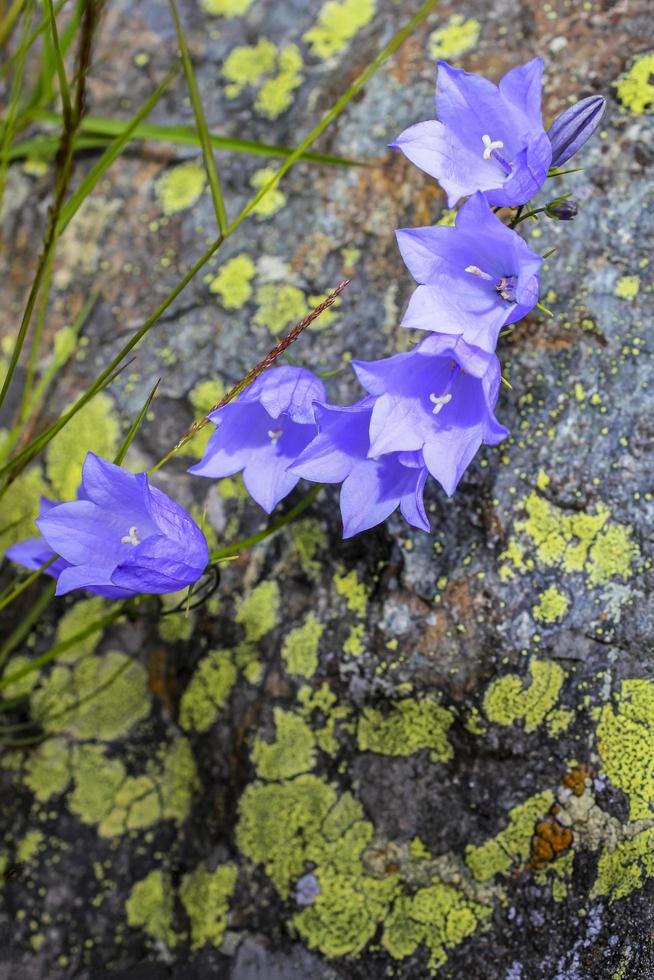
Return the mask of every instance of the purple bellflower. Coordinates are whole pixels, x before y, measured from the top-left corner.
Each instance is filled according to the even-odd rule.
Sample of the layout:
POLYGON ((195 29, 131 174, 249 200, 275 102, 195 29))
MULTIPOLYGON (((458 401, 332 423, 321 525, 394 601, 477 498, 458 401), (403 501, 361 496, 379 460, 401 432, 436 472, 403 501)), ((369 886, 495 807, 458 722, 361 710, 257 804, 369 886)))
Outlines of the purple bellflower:
POLYGON ((413 294, 401 326, 463 336, 463 340, 488 352, 494 352, 500 328, 522 318, 536 305, 539 294, 539 272, 543 259, 531 251, 520 236, 501 222, 493 213, 482 192, 478 192, 461 206, 454 227, 436 226, 398 230, 397 240, 404 261, 419 285, 413 294))
POLYGON ((568 161, 587 141, 593 134, 599 125, 606 106, 606 100, 600 96, 591 96, 577 102, 562 113, 554 122, 548 131, 548 135, 552 148, 551 167, 559 167, 568 161))
POLYGON ((316 417, 319 433, 301 454, 290 469, 307 480, 323 483, 341 483, 340 504, 343 523, 343 537, 347 538, 381 523, 398 507, 408 523, 425 531, 430 529, 424 506, 423 495, 427 472, 421 452, 394 452, 374 458, 370 457, 370 422, 375 399, 368 397, 349 407, 316 405, 316 417))
POLYGON ((551 163, 552 147, 543 126, 541 108, 542 58, 535 59, 508 72, 497 85, 482 77, 457 69, 442 61, 438 62, 436 102, 437 119, 418 123, 405 130, 391 146, 401 150, 408 159, 439 181, 447 194, 449 207, 453 207, 459 199, 481 189, 491 205, 510 206, 526 203, 542 187, 551 163))
POLYGON ((55 554, 60 556, 47 572, 57 576, 56 595, 62 595, 79 588, 111 598, 126 598, 138 593, 166 593, 179 591, 197 580, 203 573, 208 561, 208 550, 204 534, 186 512, 163 493, 150 486, 146 473, 132 474, 88 452, 83 466, 81 487, 76 501, 53 505, 47 502, 36 522, 43 537, 16 545, 7 552, 9 558, 36 568, 55 554))
POLYGON ((494 416, 501 375, 497 357, 454 337, 435 334, 424 340, 411 351, 373 362, 352 361, 360 383, 375 399, 370 422, 370 456, 375 457, 398 451, 421 451, 428 470, 441 485, 448 496, 453 493, 464 472, 482 443, 495 445, 509 434, 494 416))
POLYGON ((326 394, 322 382, 306 369, 286 366, 268 370, 239 396, 238 400, 215 411, 209 417, 218 428, 209 440, 203 459, 188 470, 193 474, 213 478, 227 477, 242 471, 246 488, 255 501, 269 513, 297 484, 300 476, 287 469, 318 432, 314 416, 314 402, 325 402, 326 394))

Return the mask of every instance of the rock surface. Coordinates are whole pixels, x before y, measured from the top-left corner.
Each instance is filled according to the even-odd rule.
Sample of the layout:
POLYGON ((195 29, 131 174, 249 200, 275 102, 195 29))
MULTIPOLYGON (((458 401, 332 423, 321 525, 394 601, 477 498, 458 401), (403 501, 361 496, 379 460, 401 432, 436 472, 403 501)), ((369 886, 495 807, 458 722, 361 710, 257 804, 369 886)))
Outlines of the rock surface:
MULTIPOLYGON (((497 980, 637 980, 654 977, 654 698, 652 328, 651 70, 647 2, 442 3, 327 132, 317 149, 366 161, 365 169, 299 163, 186 290, 137 351, 136 360, 4 499, 1 543, 27 535, 38 495, 71 496, 87 446, 110 455, 158 376, 161 392, 127 463, 149 466, 322 295, 346 275, 353 280, 335 311, 319 320, 293 350, 300 363, 322 370, 344 369, 330 382, 333 398, 356 397, 347 357, 377 357, 409 344, 398 323, 413 286, 394 245, 394 228, 448 219, 438 186, 385 146, 406 125, 431 116, 436 56, 493 77, 539 53, 545 58, 545 120, 579 97, 602 92, 610 101, 602 132, 580 155, 585 171, 555 181, 582 203, 575 223, 522 224, 532 249, 558 249, 545 263, 544 300, 555 316, 532 316, 503 338, 500 353, 511 390, 502 390, 499 413, 512 440, 480 455, 452 500, 430 487, 431 535, 415 532, 397 520, 348 542, 341 541, 336 494, 326 490, 297 523, 222 568, 218 590, 187 617, 174 608, 96 633, 6 693, 30 695, 30 710, 9 717, 40 720, 49 737, 38 744, 5 750, 1 763, 4 827, 0 978, 227 978, 237 980, 481 977, 497 980)), ((116 163, 60 242, 45 339, 61 345, 92 290, 99 295, 45 413, 65 404, 99 371, 216 236, 213 210, 196 147, 138 145, 116 163)), ((295 146, 417 6, 382 0, 274 3, 260 0, 186 0, 181 5, 212 131, 295 146)), ((173 62, 176 41, 165 2, 108 4, 90 83, 90 112, 129 119, 173 62)), ((3 334, 12 337, 38 250, 53 175, 29 164, 12 166, 4 214, 3 334)), ((204 438, 163 469, 157 483, 207 519, 213 542, 232 542, 266 525, 236 478, 215 485, 183 476, 204 438)), ((62 601, 8 666, 5 674, 105 613, 102 600, 62 601)), ((243 206, 275 161, 245 155, 218 154, 230 218, 243 206)), ((192 114, 180 76, 153 113, 151 122, 192 122, 192 114)))

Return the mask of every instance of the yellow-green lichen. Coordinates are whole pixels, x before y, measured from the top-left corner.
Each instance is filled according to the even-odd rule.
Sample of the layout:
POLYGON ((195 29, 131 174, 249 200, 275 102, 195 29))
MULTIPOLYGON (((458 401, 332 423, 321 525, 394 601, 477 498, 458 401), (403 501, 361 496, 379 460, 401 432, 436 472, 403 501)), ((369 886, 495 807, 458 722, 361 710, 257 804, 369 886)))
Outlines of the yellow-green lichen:
POLYGON ((128 776, 124 765, 119 758, 108 758, 104 747, 86 743, 74 746, 71 752, 71 768, 74 786, 69 798, 69 808, 85 823, 96 826, 100 836, 110 837, 151 826, 161 820, 170 819, 179 824, 188 816, 192 798, 198 783, 193 754, 186 739, 178 738, 170 748, 162 748, 148 763, 142 775, 128 776))
POLYGON ((236 622, 244 625, 247 641, 255 643, 275 626, 278 620, 279 600, 279 591, 276 581, 264 581, 257 586, 239 603, 236 613, 236 622))
POLYGON ((234 890, 238 874, 235 866, 227 863, 210 872, 202 865, 182 878, 179 894, 189 919, 191 928, 191 949, 196 950, 208 943, 218 947, 222 940, 227 924, 229 900, 234 890))
POLYGON ((623 681, 614 706, 609 703, 602 710, 596 733, 598 750, 604 770, 613 784, 621 789, 630 798, 630 820, 646 819, 654 817, 654 683, 644 679, 629 679, 623 681))
POLYGON ((16 847, 16 860, 20 863, 28 863, 36 856, 45 840, 43 833, 38 830, 34 829, 27 832, 23 838, 18 843, 16 847))
POLYGON ((201 5, 205 11, 211 15, 222 16, 226 18, 231 18, 245 15, 255 0, 200 0, 201 5))
POLYGON ((39 802, 44 802, 56 795, 65 791, 72 777, 70 755, 66 741, 62 738, 49 738, 31 752, 26 760, 24 781, 39 802))
POLYGON ((439 881, 427 887, 418 889, 413 896, 403 896, 396 901, 384 924, 384 931, 381 943, 394 959, 402 959, 413 954, 420 944, 425 944, 430 952, 429 968, 434 972, 446 962, 449 950, 457 946, 476 931, 480 923, 491 915, 492 909, 472 900, 451 884, 439 881))
POLYGON ((447 732, 454 720, 452 712, 441 706, 435 697, 427 696, 421 699, 400 701, 385 715, 375 709, 365 708, 360 717, 357 732, 358 745, 361 750, 392 756, 407 756, 424 749, 428 749, 436 761, 445 762, 453 757, 453 750, 447 738, 447 732))
POLYGON ((507 726, 522 721, 527 732, 535 731, 546 719, 554 707, 559 696, 566 674, 559 664, 552 661, 541 661, 533 658, 529 663, 530 684, 525 688, 522 677, 517 674, 508 674, 493 681, 487 690, 484 699, 484 710, 489 721, 500 725, 507 726))
POLYGON ((613 849, 606 847, 599 856, 597 876, 593 889, 593 896, 609 896, 611 902, 625 897, 635 890, 642 888, 648 878, 654 877, 654 828, 648 828, 630 839, 618 842, 613 849))
POLYGON ((31 696, 32 714, 47 732, 67 733, 81 739, 94 739, 109 741, 126 732, 149 713, 150 707, 145 670, 139 662, 119 652, 110 652, 100 657, 88 657, 82 660, 72 669, 62 665, 55 667, 31 696))
POLYGON ((136 928, 142 928, 152 939, 160 941, 169 947, 175 945, 178 940, 172 925, 174 896, 170 876, 157 868, 141 880, 135 883, 126 902, 126 917, 129 925, 136 928))
POLYGON ((355 569, 352 569, 348 574, 335 574, 333 581, 337 594, 345 598, 348 609, 352 612, 361 617, 365 616, 367 605, 367 591, 364 583, 360 582, 355 569))
POLYGON ((179 720, 182 728, 187 731, 195 730, 201 732, 206 731, 214 722, 219 712, 225 705, 237 678, 237 669, 228 650, 217 650, 210 652, 202 659, 181 699, 179 720))
POLYGON ((532 612, 535 619, 546 624, 551 624, 562 620, 569 607, 569 597, 554 586, 551 586, 539 596, 539 601, 533 608, 532 612))
MULTIPOLYGON (((221 379, 216 378, 202 381, 195 385, 188 395, 193 409, 195 419, 200 419, 206 417, 223 396, 225 392, 224 385, 221 379)), ((160 617, 159 626, 160 635, 171 642, 177 639, 188 639, 194 624, 192 617, 184 615, 180 617, 176 614, 165 617, 160 617), (170 625, 166 620, 176 621, 170 625)), ((208 424, 201 428, 185 447, 185 451, 198 458, 203 456, 208 442, 215 430, 213 424, 208 424)), ((181 601, 174 596, 168 600, 172 607, 179 605, 181 601)), ((203 529, 207 535, 212 529, 203 522, 203 529)))
POLYGON ((302 569, 306 574, 317 576, 320 570, 320 562, 315 559, 316 551, 320 548, 325 548, 327 544, 326 534, 316 519, 310 518, 298 521, 291 524, 289 529, 293 547, 298 556, 302 569))
POLYGON ((375 0, 329 0, 322 7, 315 24, 303 35, 303 39, 310 45, 312 55, 323 60, 330 58, 344 50, 358 31, 372 20, 375 10, 375 0))
POLYGON ((254 316, 254 324, 265 327, 274 335, 278 335, 305 317, 309 309, 304 292, 297 287, 290 284, 264 283, 256 290, 256 297, 257 309, 254 316))
POLYGON ((247 786, 239 802, 240 817, 236 834, 238 846, 245 856, 262 865, 283 898, 288 897, 291 883, 303 873, 311 842, 320 835, 321 825, 338 800, 335 788, 312 774, 306 774, 280 783, 264 783, 256 781, 247 786))
POLYGON ((253 292, 251 281, 255 273, 255 266, 251 258, 244 252, 228 260, 220 269, 218 273, 209 286, 210 292, 219 296, 223 307, 229 310, 240 309, 250 298, 253 292))
POLYGON ((481 882, 490 881, 496 874, 506 874, 517 863, 526 861, 529 855, 531 839, 534 833, 536 822, 543 817, 554 802, 553 794, 548 790, 535 795, 508 811, 508 826, 498 834, 480 846, 468 845, 466 849, 466 862, 474 878, 481 882))
POLYGON ((363 653, 365 648, 363 642, 365 634, 365 624, 361 623, 356 623, 351 626, 348 636, 343 644, 343 651, 350 656, 359 656, 363 653))
POLYGON ((320 623, 314 614, 310 612, 301 626, 290 631, 285 638, 281 653, 288 673, 294 676, 312 677, 318 665, 318 648, 320 639, 324 630, 324 625, 320 623))
POLYGON ((261 115, 272 120, 276 119, 292 105, 293 93, 302 83, 302 72, 303 64, 301 52, 297 46, 291 43, 280 49, 278 56, 278 73, 264 81, 257 95, 255 102, 255 110, 261 115))
POLYGON ((227 82, 225 92, 228 98, 236 98, 247 85, 257 85, 261 77, 275 70, 277 51, 275 45, 265 38, 260 38, 255 45, 235 47, 230 52, 223 65, 223 75, 227 82))
POLYGON ((473 18, 466 19, 462 14, 453 14, 445 25, 430 34, 428 40, 428 55, 432 60, 457 58, 474 48, 478 42, 481 28, 479 21, 473 18))
MULTIPOLYGON (((275 214, 283 207, 286 202, 286 195, 276 186, 269 190, 253 209, 253 213, 263 220, 275 214)), ((266 167, 255 171, 250 180, 250 185, 254 190, 258 191, 274 178, 277 172, 274 167, 266 167)))
POLYGON ((46 469, 48 478, 57 497, 63 500, 75 499, 78 486, 81 481, 82 464, 89 450, 106 459, 112 459, 117 452, 120 436, 120 428, 114 413, 113 403, 107 395, 100 393, 79 412, 70 421, 48 445, 46 452, 46 469))
POLYGON ((614 291, 614 295, 622 299, 630 301, 636 298, 638 294, 640 286, 640 277, 637 275, 627 275, 621 277, 617 282, 614 291))
POLYGON ((155 191, 157 199, 164 215, 171 215, 191 207, 198 201, 205 187, 206 177, 204 168, 197 163, 191 161, 178 165, 167 171, 155 181, 155 191))
POLYGON ((619 78, 616 84, 618 97, 621 103, 634 113, 641 114, 654 108, 654 83, 652 79, 654 72, 654 52, 643 55, 637 58, 628 71, 619 78))
POLYGON ((255 739, 252 754, 252 760, 262 778, 268 780, 284 779, 307 772, 312 769, 315 763, 315 739, 310 727, 299 715, 275 707, 274 714, 276 736, 273 742, 269 743, 260 738, 255 739))
POLYGON ((351 714, 351 709, 345 705, 338 705, 336 696, 331 690, 327 683, 323 683, 320 688, 314 691, 308 685, 302 687, 298 693, 299 712, 311 725, 316 744, 321 750, 332 756, 336 754, 339 748, 339 742, 337 736, 337 729, 352 730, 352 725, 347 720, 351 714))
MULTIPOLYGON (((516 521, 515 528, 517 532, 523 532, 535 551, 535 556, 544 566, 561 568, 565 572, 585 572, 590 585, 603 585, 615 578, 629 579, 633 564, 640 554, 632 536, 631 528, 610 521, 610 511, 600 503, 595 514, 564 512, 535 491, 519 503, 527 515, 525 519, 516 521)), ((513 544, 519 551, 519 561, 514 567, 522 572, 532 559, 523 559, 528 549, 518 541, 513 544)), ((512 560, 515 556, 515 552, 502 555, 512 560)))

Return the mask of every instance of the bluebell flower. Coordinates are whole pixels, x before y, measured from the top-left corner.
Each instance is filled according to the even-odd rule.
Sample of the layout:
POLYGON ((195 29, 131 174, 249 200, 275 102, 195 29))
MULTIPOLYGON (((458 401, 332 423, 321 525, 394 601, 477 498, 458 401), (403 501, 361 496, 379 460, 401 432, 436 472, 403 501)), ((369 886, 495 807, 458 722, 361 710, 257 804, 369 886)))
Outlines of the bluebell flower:
MULTIPOLYGON (((36 536, 16 543, 6 550, 5 557, 31 570, 35 571, 54 558, 54 560, 43 573, 56 579, 63 569, 69 567, 69 563, 60 557, 55 557, 55 553, 51 550, 42 536, 36 536)), ((42 495, 40 499, 39 518, 44 516, 54 507, 58 505, 42 495)))
POLYGON ((42 537, 15 545, 7 553, 8 557, 35 569, 54 555, 60 556, 46 572, 57 577, 56 595, 63 595, 75 589, 82 589, 111 598, 125 598, 140 593, 165 593, 178 591, 198 580, 208 564, 208 550, 204 534, 186 512, 162 492, 150 486, 146 473, 131 474, 89 452, 83 465, 81 486, 77 500, 55 505, 46 501, 36 522, 42 537))
POLYGON ((600 96, 592 96, 579 101, 564 111, 554 122, 548 131, 548 135, 552 148, 552 155, 551 166, 557 168, 566 163, 587 141, 593 134, 599 125, 606 106, 606 100, 600 96))
POLYGON ((464 472, 483 442, 494 446, 509 435, 493 414, 501 378, 499 361, 496 356, 468 344, 459 338, 434 333, 409 352, 372 362, 352 361, 357 377, 366 391, 375 397, 370 423, 370 456, 375 457, 394 452, 421 452, 427 468, 449 496, 453 493, 464 472))
POLYGON ((551 163, 552 147, 543 126, 541 108, 542 58, 537 58, 508 72, 497 85, 482 77, 457 69, 442 61, 438 63, 436 102, 437 119, 418 123, 405 130, 392 145, 424 171, 437 179, 447 193, 448 204, 451 208, 461 199, 481 189, 491 205, 510 206, 526 203, 542 187, 551 163))
POLYGON ((189 473, 211 478, 227 477, 242 471, 245 486, 255 501, 269 513, 297 484, 299 476, 288 469, 317 432, 314 414, 314 402, 325 402, 326 396, 323 383, 310 372, 302 368, 287 366, 266 371, 238 397, 237 401, 215 411, 209 417, 217 428, 209 440, 203 459, 189 469, 189 473))
POLYGON ((370 424, 375 398, 365 398, 354 405, 347 407, 324 405, 316 405, 316 418, 319 432, 291 467, 292 471, 306 479, 322 483, 341 483, 340 504, 343 526, 343 537, 347 538, 379 524, 398 508, 408 523, 425 531, 430 530, 423 499, 427 471, 420 452, 396 452, 370 458, 370 424))
POLYGON ((501 328, 522 318, 536 305, 539 295, 539 272, 543 259, 531 251, 521 237, 502 223, 491 210, 482 192, 478 192, 460 207, 454 227, 435 226, 397 230, 397 240, 404 261, 418 283, 402 322, 402 326, 462 336, 466 342, 490 352, 494 351, 501 328))

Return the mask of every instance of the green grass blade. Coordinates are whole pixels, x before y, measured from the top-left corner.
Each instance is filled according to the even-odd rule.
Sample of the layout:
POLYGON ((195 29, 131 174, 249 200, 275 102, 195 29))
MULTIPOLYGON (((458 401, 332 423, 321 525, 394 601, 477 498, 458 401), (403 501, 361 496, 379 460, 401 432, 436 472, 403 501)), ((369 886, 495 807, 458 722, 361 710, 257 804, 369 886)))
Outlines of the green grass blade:
POLYGON ((60 95, 62 103, 64 119, 71 117, 71 103, 70 92, 62 53, 54 8, 53 4, 53 0, 46 0, 47 9, 50 25, 54 66, 59 82, 60 95))
POLYGON ((137 418, 130 428, 114 460, 115 465, 121 465, 155 396, 160 383, 162 379, 158 379, 145 402, 137 418))
MULTIPOLYGON (((199 136, 193 127, 181 125, 163 124, 141 124, 134 132, 133 139, 163 142, 200 147, 199 136)), ((293 148, 232 137, 209 135, 212 148, 230 152, 242 153, 269 158, 273 157, 286 158, 294 152, 293 148)), ((85 116, 80 125, 80 131, 88 137, 114 137, 123 131, 125 124, 123 120, 94 116, 85 116)), ((307 162, 351 167, 366 166, 364 162, 333 155, 305 152, 301 158, 307 162)), ((34 114, 34 120, 59 124, 63 121, 59 114, 46 110, 40 110, 34 114)), ((22 156, 35 151, 36 146, 30 145, 28 152, 19 149, 28 143, 16 146, 22 156)), ((38 137, 45 140, 49 137, 38 137)), ((26 141, 31 144, 36 141, 26 141)), ((56 143, 52 151, 56 150, 56 143)))
POLYGON ((292 522, 311 505, 323 488, 323 484, 317 484, 293 508, 268 527, 263 530, 237 542, 219 549, 210 554, 210 563, 213 564, 236 556, 246 549, 256 545, 292 522))
POLYGON ((8 105, 0 145, 0 209, 3 201, 6 178, 10 157, 10 150, 17 124, 25 65, 28 49, 28 43, 33 13, 33 0, 28 0, 24 15, 23 28, 18 50, 20 55, 17 60, 10 90, 8 105))
MULTIPOLYGON (((59 137, 52 135, 44 135, 31 138, 12 145, 9 152, 10 161, 32 157, 42 159, 50 159, 55 156, 60 142, 59 137)), ((75 150, 79 151, 99 149, 105 149, 110 142, 110 137, 94 136, 80 136, 75 139, 75 150)))
POLYGON ((18 19, 23 9, 26 4, 26 0, 14 0, 11 6, 0 22, 0 46, 4 45, 12 33, 18 19))
POLYGON ((129 124, 123 127, 121 134, 117 136, 107 148, 102 156, 85 176, 67 202, 62 207, 56 229, 57 237, 62 233, 78 209, 104 175, 111 165, 121 153, 131 138, 132 134, 142 120, 151 112, 175 74, 174 70, 169 72, 162 82, 138 111, 129 124))
POLYGON ((209 133, 199 91, 192 64, 187 42, 175 0, 169 0, 170 7, 174 22, 188 89, 202 151, 204 164, 211 191, 218 227, 221 234, 225 231, 227 224, 227 219, 219 174, 210 140, 209 133))
MULTIPOLYGON (((29 50, 48 26, 48 21, 45 17, 41 21, 38 27, 33 30, 28 39, 26 45, 29 50)), ((13 67, 18 57, 19 52, 16 51, 0 65, 0 79, 4 77, 13 67)), ((59 0, 55 7, 55 14, 58 14, 70 0, 59 0)))
MULTIPOLYGON (((45 609, 54 595, 56 585, 54 581, 45 588, 34 602, 25 612, 12 632, 0 647, 0 670, 4 665, 7 659, 16 647, 20 644, 39 621, 45 609)), ((9 685, 2 683, 4 677, 0 682, 0 688, 9 685)))
POLYGON ((132 351, 186 287, 217 251, 223 242, 239 225, 268 191, 272 189, 280 179, 339 114, 375 73, 400 46, 435 7, 439 0, 426 0, 417 12, 391 40, 303 141, 290 155, 271 180, 259 191, 227 229, 226 233, 218 237, 177 284, 89 387, 79 397, 70 409, 37 439, 0 470, 1 478, 18 463, 23 466, 36 456, 67 423, 108 383, 111 376, 118 370, 125 357, 132 351))

